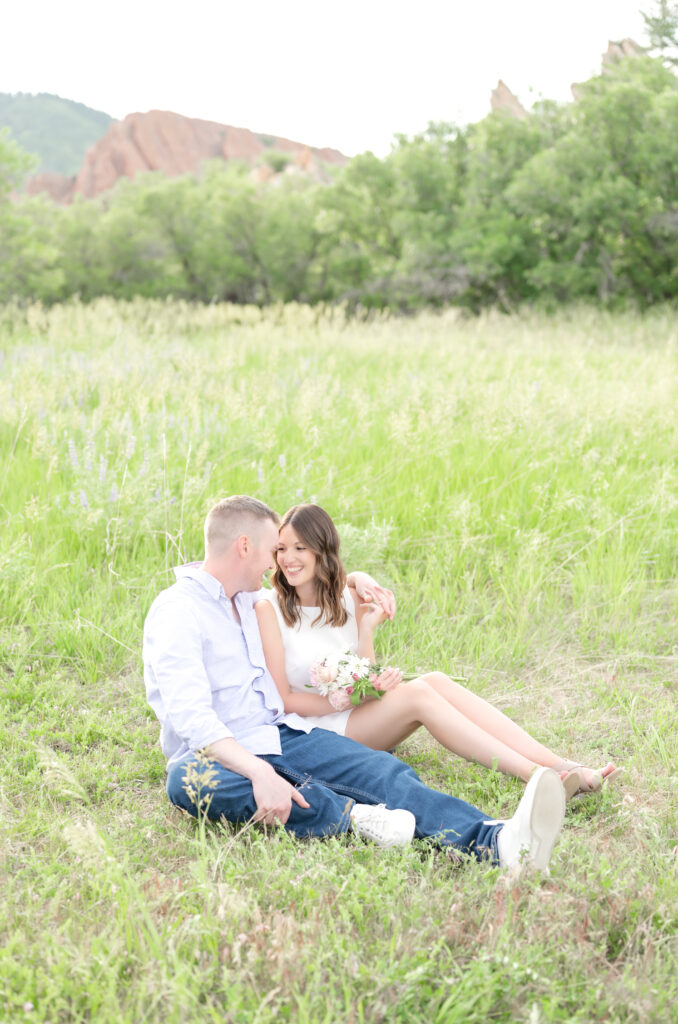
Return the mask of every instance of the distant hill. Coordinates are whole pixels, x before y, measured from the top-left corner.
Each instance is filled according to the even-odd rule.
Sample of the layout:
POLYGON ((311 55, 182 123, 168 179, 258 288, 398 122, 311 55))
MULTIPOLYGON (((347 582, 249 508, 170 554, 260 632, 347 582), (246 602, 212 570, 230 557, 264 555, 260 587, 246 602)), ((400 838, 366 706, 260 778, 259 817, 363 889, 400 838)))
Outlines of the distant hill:
POLYGON ((0 127, 9 127, 13 138, 24 150, 37 155, 40 161, 37 171, 56 172, 68 176, 76 174, 82 165, 85 152, 102 137, 113 119, 108 114, 89 108, 83 104, 46 93, 31 94, 25 93, 9 94, 0 92, 0 127))

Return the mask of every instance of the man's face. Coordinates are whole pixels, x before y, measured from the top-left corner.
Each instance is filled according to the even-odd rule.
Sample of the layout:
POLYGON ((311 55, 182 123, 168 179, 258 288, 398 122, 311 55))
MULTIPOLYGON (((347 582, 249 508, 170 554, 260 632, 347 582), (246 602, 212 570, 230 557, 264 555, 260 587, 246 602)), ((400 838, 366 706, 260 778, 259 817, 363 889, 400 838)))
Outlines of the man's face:
POLYGON ((250 591, 255 591, 261 588, 264 573, 273 568, 275 557, 274 553, 278 544, 278 528, 273 521, 268 519, 263 522, 257 531, 253 531, 250 541, 251 545, 248 555, 247 566, 247 584, 243 589, 250 591))

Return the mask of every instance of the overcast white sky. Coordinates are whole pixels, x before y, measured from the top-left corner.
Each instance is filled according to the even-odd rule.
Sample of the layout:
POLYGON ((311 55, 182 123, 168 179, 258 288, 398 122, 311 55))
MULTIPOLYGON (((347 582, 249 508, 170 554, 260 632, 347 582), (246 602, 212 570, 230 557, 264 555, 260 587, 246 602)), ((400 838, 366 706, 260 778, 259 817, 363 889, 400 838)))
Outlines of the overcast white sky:
POLYGON ((488 112, 490 93, 501 77, 528 108, 537 98, 570 99, 569 85, 597 73, 608 40, 629 37, 646 44, 640 10, 651 13, 656 0, 409 0, 118 0, 102 3, 91 0, 5 0, 0 21, 0 92, 53 92, 121 118, 130 112, 163 109, 291 138, 316 146, 333 146, 351 155, 369 148, 383 156, 396 132, 411 134, 425 128, 429 119, 465 123, 478 120, 488 112))

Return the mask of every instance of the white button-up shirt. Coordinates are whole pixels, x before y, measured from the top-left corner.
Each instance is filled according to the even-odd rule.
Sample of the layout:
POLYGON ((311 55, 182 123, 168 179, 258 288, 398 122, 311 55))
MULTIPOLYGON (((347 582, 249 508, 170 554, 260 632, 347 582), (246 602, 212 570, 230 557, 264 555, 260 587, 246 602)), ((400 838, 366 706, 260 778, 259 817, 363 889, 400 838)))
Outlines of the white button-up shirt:
POLYGON ((280 754, 281 750, 278 726, 282 724, 308 733, 311 727, 299 715, 285 713, 283 701, 266 667, 253 601, 256 594, 240 591, 233 599, 241 622, 235 617, 232 603, 216 578, 203 570, 200 562, 174 569, 178 581, 159 595, 152 604, 145 622, 143 648, 144 674, 148 701, 161 723, 161 746, 169 764, 220 739, 233 738, 253 754, 280 754))

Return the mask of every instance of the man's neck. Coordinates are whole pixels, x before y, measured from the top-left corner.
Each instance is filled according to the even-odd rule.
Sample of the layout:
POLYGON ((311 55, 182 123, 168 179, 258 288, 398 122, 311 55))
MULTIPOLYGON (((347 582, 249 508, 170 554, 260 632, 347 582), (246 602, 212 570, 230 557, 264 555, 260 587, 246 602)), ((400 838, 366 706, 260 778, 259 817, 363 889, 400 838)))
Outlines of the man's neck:
POLYGON ((206 558, 202 565, 203 571, 214 577, 221 585, 226 596, 233 601, 234 597, 242 588, 238 581, 223 562, 206 558))

